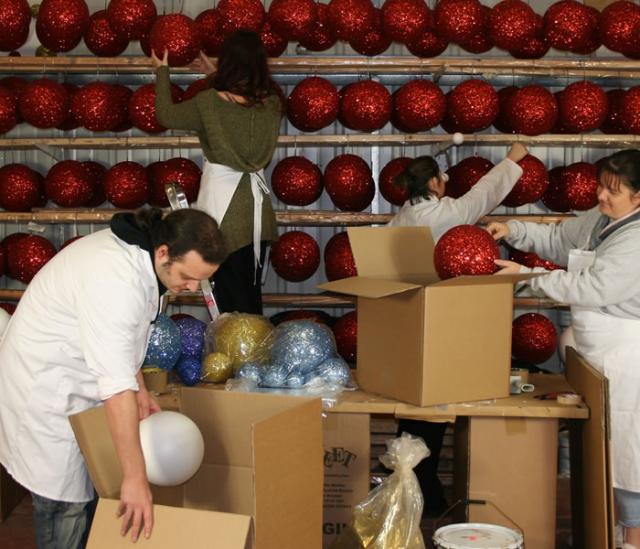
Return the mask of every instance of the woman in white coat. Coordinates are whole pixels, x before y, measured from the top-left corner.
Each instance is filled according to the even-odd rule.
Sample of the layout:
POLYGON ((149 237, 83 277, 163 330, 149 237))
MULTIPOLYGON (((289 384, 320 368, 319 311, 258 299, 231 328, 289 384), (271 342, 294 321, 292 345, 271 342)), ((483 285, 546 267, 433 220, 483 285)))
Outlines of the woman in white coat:
MULTIPOLYGON (((613 480, 620 524, 625 528, 625 549, 640 548, 640 396, 640 276, 640 150, 623 150, 605 159, 599 164, 598 181, 598 206, 585 214, 556 225, 548 225, 513 221, 489 224, 487 230, 497 239, 503 238, 510 244, 520 249, 533 251, 556 262, 568 265, 568 271, 555 271, 527 282, 534 291, 571 305, 572 323, 577 350, 595 367, 607 376, 609 381, 613 466, 613 480)), ((497 264, 503 268, 500 273, 530 272, 527 268, 510 261, 496 260, 497 264)))
MULTIPOLYGON (((514 143, 506 157, 477 182, 466 194, 456 199, 444 196, 448 179, 447 175, 441 172, 435 159, 429 156, 415 158, 398 177, 394 183, 407 189, 409 198, 388 225, 394 226, 429 226, 435 242, 448 230, 455 226, 463 224, 474 224, 497 207, 510 192, 522 174, 522 169, 517 163, 529 153, 522 143, 514 143)), ((430 422, 411 420, 400 420, 398 433, 407 432, 423 438, 431 452, 430 456, 422 461, 415 469, 425 500, 425 513, 436 517, 446 510, 446 503, 441 484, 437 475, 439 456, 447 423, 430 422)))

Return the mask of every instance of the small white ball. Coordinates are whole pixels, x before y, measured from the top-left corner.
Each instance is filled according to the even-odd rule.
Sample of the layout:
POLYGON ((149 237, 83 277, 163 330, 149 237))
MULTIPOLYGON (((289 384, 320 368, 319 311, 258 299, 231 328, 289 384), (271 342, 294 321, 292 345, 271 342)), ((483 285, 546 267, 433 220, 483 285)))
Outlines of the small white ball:
POLYGON ((459 132, 455 132, 452 136, 452 140, 453 144, 457 145, 461 145, 464 141, 464 136, 463 134, 459 132))

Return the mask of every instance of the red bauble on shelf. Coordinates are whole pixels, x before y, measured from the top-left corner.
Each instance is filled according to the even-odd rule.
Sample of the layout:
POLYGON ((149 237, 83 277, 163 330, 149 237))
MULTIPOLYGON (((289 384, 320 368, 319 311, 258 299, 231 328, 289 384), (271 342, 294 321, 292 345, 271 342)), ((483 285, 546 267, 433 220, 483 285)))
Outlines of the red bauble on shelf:
POLYGON ((618 0, 608 5, 602 10, 599 20, 599 35, 603 45, 613 51, 622 53, 628 56, 635 57, 639 50, 638 39, 640 35, 640 6, 628 0, 618 0))
POLYGON ((318 52, 324 51, 332 47, 337 42, 337 37, 333 28, 329 22, 329 9, 327 4, 316 3, 317 15, 316 19, 310 29, 305 36, 300 39, 300 43, 306 50, 318 52))
POLYGON ((487 231, 472 225, 460 225, 447 231, 436 244, 434 252, 434 265, 439 276, 442 280, 464 275, 482 275, 494 273, 497 269, 494 260, 500 258, 498 245, 487 231))
POLYGON ((492 8, 489 23, 489 33, 492 40, 497 47, 507 50, 518 50, 531 40, 536 37, 542 21, 528 4, 520 0, 503 0, 492 8))
POLYGON ((144 167, 136 162, 126 161, 115 164, 105 175, 104 186, 106 197, 113 205, 119 208, 130 209, 138 208, 147 202, 149 198, 151 190, 146 171, 144 167))
POLYGON ((288 42, 284 37, 277 33, 269 21, 267 19, 264 23, 260 31, 260 39, 264 47, 268 57, 278 57, 284 53, 287 48, 288 42))
POLYGON ((585 162, 577 162, 563 168, 562 177, 564 194, 569 208, 573 210, 588 210, 594 207, 598 204, 597 191, 598 182, 597 175, 597 167, 593 164, 585 162))
POLYGON ((312 276, 316 271, 320 262, 320 250, 318 245, 314 238, 308 234, 301 231, 290 231, 281 235, 277 241, 272 245, 271 254, 271 262, 277 274, 286 280, 293 282, 300 282, 305 280, 312 276))
POLYGON ((63 123, 69 111, 70 99, 68 92, 62 84, 48 78, 41 78, 28 83, 19 99, 19 109, 24 120, 32 126, 42 129, 49 129, 57 127, 63 123))
POLYGON ((509 109, 508 114, 514 133, 521 133, 527 135, 537 135, 549 133, 555 125, 558 115, 558 106, 555 98, 551 92, 539 85, 528 85, 516 91, 509 101, 509 109))
POLYGON ((31 16, 29 4, 27 0, 3 0, 0 4, 0 51, 10 51, 19 49, 27 41, 31 16))
POLYGON ((110 0, 107 9, 107 15, 111 28, 117 33, 126 37, 131 40, 138 40, 148 35, 152 25, 157 16, 157 11, 153 0, 110 0))
MULTIPOLYGON (((166 130, 158 121, 156 117, 155 104, 155 84, 145 84, 134 91, 129 101, 128 108, 129 117, 134 126, 143 131, 150 133, 159 133, 166 130)), ((173 102, 177 103, 181 101, 183 92, 179 87, 171 84, 171 94, 173 102)))
POLYGON ((548 8, 544 16, 544 35, 551 46, 562 51, 570 51, 578 53, 589 47, 598 31, 598 11, 595 16, 588 6, 575 0, 561 0, 548 8))
POLYGON ((491 125, 498 115, 499 105, 498 96, 494 88, 489 83, 476 79, 471 79, 463 82, 450 91, 447 98, 447 116, 451 121, 456 130, 465 133, 473 133, 486 128, 491 125))
POLYGON ((106 197, 104 189, 104 179, 107 172, 107 168, 98 162, 92 161, 84 161, 82 164, 88 174, 89 181, 93 189, 92 198, 85 204, 87 207, 94 208, 99 206, 106 201, 106 197))
POLYGON ((371 132, 382 128, 389 120, 391 116, 392 104, 391 95, 384 85, 372 80, 365 80, 346 85, 341 91, 339 118, 344 125, 351 129, 366 132, 371 132))
POLYGON ((445 95, 435 83, 422 79, 415 79, 400 87, 393 95, 393 122, 397 122, 402 128, 411 132, 426 131, 439 124, 443 119, 446 109, 446 102, 445 95))
POLYGON ((120 107, 114 94, 112 85, 104 82, 92 82, 79 89, 73 96, 71 103, 71 112, 79 124, 92 131, 99 132, 112 130, 118 125, 121 120, 121 116, 120 107))
POLYGON ((42 0, 36 22, 36 34, 42 45, 52 52, 68 52, 79 44, 88 26, 89 20, 89 10, 84 0, 42 0))
POLYGON ((443 53, 448 48, 448 41, 440 36, 433 30, 428 30, 420 37, 407 43, 406 45, 408 50, 414 55, 421 58, 430 58, 435 57, 443 53))
POLYGON ((317 18, 317 10, 316 3, 312 0, 273 0, 270 5, 268 13, 268 19, 275 31, 285 39, 291 41, 300 41, 312 31, 317 18))
POLYGON ((571 210, 571 208, 566 197, 564 181, 562 175, 564 170, 564 166, 559 166, 548 171, 549 179, 549 184, 546 191, 541 198, 541 200, 545 206, 554 212, 567 212, 571 210))
POLYGON ((432 26, 432 16, 431 11, 424 0, 386 0, 382 8, 382 26, 386 35, 392 40, 397 42, 406 43, 417 39, 432 26))
POLYGON ((202 173, 198 165, 190 159, 180 157, 176 157, 163 162, 154 163, 155 168, 152 170, 148 169, 147 173, 149 177, 151 192, 149 200, 150 204, 160 207, 166 207, 170 205, 165 191, 165 185, 172 183, 176 183, 180 185, 184 191, 186 199, 190 203, 195 202, 198 195, 202 173))
POLYGON ((344 211, 358 212, 369 206, 375 193, 375 187, 369 166, 362 158, 351 154, 344 154, 336 157, 325 167, 324 180, 326 190, 336 207, 344 211))
POLYGON ((385 52, 391 45, 392 41, 384 32, 382 26, 382 21, 381 10, 375 7, 375 17, 372 26, 365 32, 352 37, 349 41, 349 45, 358 53, 362 55, 373 56, 379 55, 385 52))
POLYGON ((119 55, 125 51, 129 44, 129 40, 126 36, 116 33, 110 26, 106 10, 101 10, 91 14, 84 36, 84 41, 88 49, 97 56, 104 57, 114 57, 119 55))
POLYGON ((0 134, 8 132, 16 126, 18 122, 18 106, 16 98, 13 92, 7 88, 0 86, 0 134))
POLYGON ((624 130, 625 133, 640 134, 640 86, 634 86, 627 91, 621 101, 620 110, 620 124, 624 130))
POLYGON ((30 282, 37 273, 55 254, 56 250, 51 242, 42 236, 36 235, 25 235, 16 239, 12 246, 7 246, 7 263, 9 276, 17 280, 26 284, 30 282))
POLYGON ((335 86, 326 79, 319 77, 308 77, 299 82, 292 91, 287 100, 287 116, 289 120, 297 129, 307 132, 312 132, 323 128, 334 122, 337 118, 340 106, 340 96, 335 86))
POLYGON ((195 22, 200 28, 200 32, 202 40, 203 51, 210 56, 218 56, 224 39, 220 25, 220 19, 216 8, 212 8, 203 11, 196 17, 195 22))
POLYGON ((479 156, 473 156, 464 159, 454 166, 447 170, 449 180, 446 185, 446 195, 455 198, 459 198, 465 194, 485 175, 493 168, 494 164, 489 160, 479 156))
POLYGON ((357 311, 351 311, 337 319, 332 328, 336 342, 337 351, 344 360, 354 364, 357 360, 357 311))
POLYGON ((555 354, 557 346, 557 333, 553 322, 546 317, 538 313, 528 313, 518 317, 513 321, 512 334, 512 355, 516 358, 532 364, 538 364, 544 362, 550 358, 555 354))
POLYGON ((238 30, 251 30, 255 32, 259 32, 266 18, 264 6, 260 0, 220 0, 217 6, 217 10, 220 22, 220 28, 223 35, 227 36, 238 30))
POLYGON ((13 163, 0 167, 0 207, 8 211, 27 212, 39 205, 40 198, 43 193, 39 174, 24 164, 13 163))
POLYGON ((178 67, 188 65, 197 57, 202 47, 202 39, 199 25, 192 19, 184 15, 175 13, 158 17, 151 28, 149 35, 149 46, 158 56, 162 56, 164 51, 168 50, 168 65, 178 67))
POLYGON ((324 255, 325 272, 327 280, 331 281, 358 275, 347 232, 343 231, 332 236, 325 246, 324 255))
POLYGON ((544 164, 537 158, 529 154, 517 163, 523 168, 523 174, 514 186, 512 190, 505 198, 501 204, 510 207, 517 207, 526 204, 535 202, 541 198, 548 187, 549 181, 548 173, 544 164))
MULTIPOLYGON (((607 91, 608 105, 607 115, 600 128, 603 133, 610 134, 621 134, 626 132, 622 119, 624 101, 627 91, 622 89, 613 89, 607 91)), ((640 130, 640 125, 638 127, 640 130)))
POLYGON ((70 208, 75 208, 87 205, 92 199, 94 190, 94 186, 90 180, 90 174, 81 162, 73 160, 66 160, 54 164, 50 169, 45 179, 45 191, 48 198, 61 207, 70 208))
POLYGON ((434 26, 439 36, 450 42, 460 43, 470 40, 484 30, 485 14, 481 3, 477 0, 440 0, 435 7, 434 12, 434 26))
POLYGON ((406 188, 395 185, 394 181, 396 177, 400 175, 410 163, 412 159, 408 157, 402 157, 393 159, 387 163, 380 173, 379 180, 379 190, 383 197, 393 205, 402 206, 408 198, 408 192, 406 188))
POLYGON ((563 90, 559 100, 559 117, 562 125, 570 132, 579 133, 588 132, 597 129, 605 120, 608 110, 608 101, 607 96, 600 86, 587 81, 580 81, 569 85, 563 90))
POLYGON ((302 156, 291 156, 283 159, 275 166, 271 178, 271 186, 276 197, 284 203, 289 205, 306 206, 316 201, 321 195, 323 188, 323 182, 322 173, 317 165, 302 156))
POLYGON ((329 22, 338 38, 347 41, 359 35, 363 34, 373 25, 375 18, 375 8, 370 0, 330 0, 328 5, 329 9, 329 22))

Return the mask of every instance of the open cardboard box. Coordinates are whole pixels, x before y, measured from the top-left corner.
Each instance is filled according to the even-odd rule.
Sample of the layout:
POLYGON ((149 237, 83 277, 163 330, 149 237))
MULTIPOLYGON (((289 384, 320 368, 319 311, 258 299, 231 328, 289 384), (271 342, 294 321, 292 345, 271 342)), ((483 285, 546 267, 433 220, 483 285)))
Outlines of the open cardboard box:
MULTIPOLYGON (((180 411, 196 422, 205 439, 204 463, 192 479, 183 485, 172 488, 153 488, 155 525, 151 539, 139 539, 136 545, 160 549, 190 548, 243 549, 279 549, 320 548, 322 543, 323 437, 321 400, 252 393, 215 391, 199 388, 183 388, 181 392, 180 411)), ((122 473, 102 406, 69 417, 93 482, 100 499, 88 541, 88 549, 113 549, 132 546, 130 539, 119 536, 120 521, 116 516, 122 473)))
POLYGON ((357 296, 358 318, 357 363, 358 381, 363 390, 422 406, 496 398, 508 397, 513 306, 513 284, 532 275, 466 276, 441 281, 436 273, 433 261, 434 242, 429 227, 358 227, 347 229, 357 269, 358 276, 321 284, 320 289, 357 296))

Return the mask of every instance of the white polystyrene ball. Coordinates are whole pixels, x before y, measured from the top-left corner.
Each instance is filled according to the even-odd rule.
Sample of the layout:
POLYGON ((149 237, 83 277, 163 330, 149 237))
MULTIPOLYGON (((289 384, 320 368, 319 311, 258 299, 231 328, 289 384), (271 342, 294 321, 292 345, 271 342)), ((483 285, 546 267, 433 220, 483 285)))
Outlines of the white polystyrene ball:
POLYGON ((464 136, 463 134, 459 132, 455 132, 452 136, 452 140, 453 144, 457 145, 461 145, 464 141, 464 136))
POLYGON ((11 317, 11 316, 7 311, 2 308, 0 308, 0 340, 4 332, 11 317))
POLYGON ((201 432, 195 423, 185 415, 171 411, 163 411, 151 415, 140 422, 140 438, 146 466, 147 476, 150 483, 160 486, 175 486, 185 482, 194 475, 201 465, 204 454, 204 442, 201 432))
POLYGON ((569 326, 564 330, 560 336, 558 343, 558 350, 562 363, 565 363, 566 357, 566 346, 576 348, 576 344, 575 340, 572 326, 569 326))

